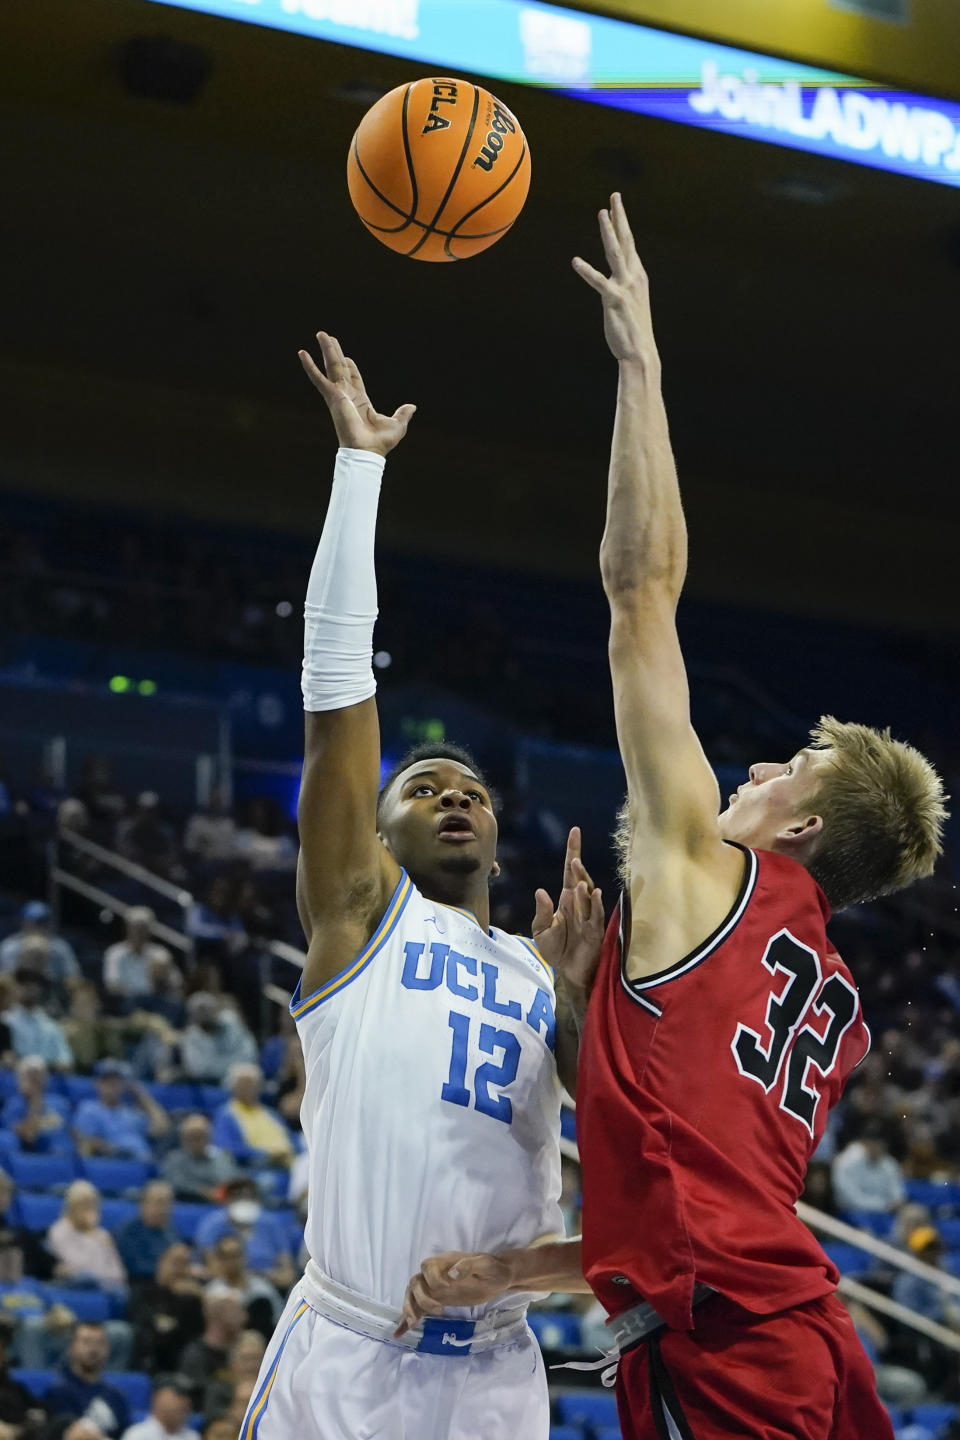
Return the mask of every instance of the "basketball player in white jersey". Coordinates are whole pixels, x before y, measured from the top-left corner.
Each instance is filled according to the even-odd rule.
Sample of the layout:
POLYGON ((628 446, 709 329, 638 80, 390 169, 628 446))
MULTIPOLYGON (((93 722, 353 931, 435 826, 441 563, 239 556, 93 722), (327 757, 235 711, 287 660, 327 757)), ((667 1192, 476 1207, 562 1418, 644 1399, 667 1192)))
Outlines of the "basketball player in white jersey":
POLYGON ((303 975, 291 1003, 306 1061, 302 1117, 310 1164, 306 1273, 294 1290, 269 1348, 240 1434, 252 1440, 548 1440, 549 1408, 543 1361, 524 1315, 531 1292, 520 1288, 486 1304, 403 1323, 402 1308, 408 1281, 426 1255, 561 1243, 558 1068, 574 1084, 577 1025, 603 933, 602 900, 579 861, 579 833, 572 831, 561 907, 537 892, 536 944, 490 927, 488 885, 496 867, 497 824, 492 793, 467 754, 445 744, 407 758, 379 793, 380 747, 371 658, 376 602, 374 534, 384 458, 404 435, 414 407, 404 405, 391 417, 373 411, 357 368, 331 336, 318 335, 326 374, 302 351, 304 369, 329 406, 340 445, 326 521, 306 594, 303 680, 306 738, 299 816, 298 904, 309 948, 303 975), (551 959, 563 970, 568 1018, 559 1024, 551 959))

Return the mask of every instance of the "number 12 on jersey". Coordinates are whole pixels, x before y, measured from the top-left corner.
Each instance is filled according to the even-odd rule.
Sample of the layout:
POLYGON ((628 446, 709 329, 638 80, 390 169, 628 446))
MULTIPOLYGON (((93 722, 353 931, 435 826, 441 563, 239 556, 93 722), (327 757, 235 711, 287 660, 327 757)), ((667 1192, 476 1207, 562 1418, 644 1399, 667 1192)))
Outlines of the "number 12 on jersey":
POLYGON ((520 1041, 512 1031, 497 1028, 487 1022, 479 1025, 479 1051, 495 1057, 502 1051, 502 1063, 492 1060, 479 1065, 474 1073, 472 1094, 466 1083, 471 1016, 450 1010, 447 1022, 453 1032, 450 1066, 448 1077, 441 1090, 441 1099, 468 1108, 473 1100, 477 1111, 510 1125, 512 1119, 512 1103, 506 1095, 491 1093, 490 1085, 503 1089, 516 1078, 521 1054, 520 1041))

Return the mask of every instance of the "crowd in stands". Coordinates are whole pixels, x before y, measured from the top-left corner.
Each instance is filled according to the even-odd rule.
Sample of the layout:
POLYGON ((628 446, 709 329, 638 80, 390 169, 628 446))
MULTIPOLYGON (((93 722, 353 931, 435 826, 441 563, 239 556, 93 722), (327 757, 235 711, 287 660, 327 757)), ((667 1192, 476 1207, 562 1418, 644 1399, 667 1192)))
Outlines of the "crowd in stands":
MULTIPOLYGON (((63 934, 46 902, 30 900, 10 920, 0 955, 0 1440, 193 1440, 234 1440, 266 1342, 301 1263, 306 1177, 298 1115, 304 1084, 302 1053, 288 1014, 275 1005, 264 1028, 259 969, 246 963, 256 936, 269 934, 277 910, 257 883, 273 875, 291 892, 294 836, 268 801, 238 818, 219 795, 189 816, 172 816, 154 794, 131 801, 112 784, 108 766, 96 757, 72 794, 51 796, 49 814, 202 896, 185 914, 191 948, 179 951, 157 935, 157 909, 136 902, 107 930, 88 908, 67 912, 78 924, 63 934)), ((853 1077, 809 1172, 806 1200, 945 1272, 960 1275, 960 945, 945 932, 930 935, 912 913, 888 904, 837 918, 834 937, 860 984, 875 1046, 853 1077)), ((912 1330, 850 1302, 889 1405, 917 1415, 933 1401, 960 1401, 957 1358, 912 1330)), ((841 1271, 861 1279, 960 1334, 960 1301, 929 1280, 885 1266, 854 1247, 826 1242, 841 1271)), ((530 1313, 544 1348, 568 1356, 605 1346, 604 1315, 589 1297, 559 1296, 530 1313)), ((521 928, 532 889, 506 827, 503 846, 512 885, 494 895, 495 923, 521 928)), ((569 1233, 579 1225, 579 1171, 565 1161, 562 1204, 569 1233)), ((535 857, 543 875, 558 864, 552 853, 535 857)), ((941 1440, 921 1426, 913 1440, 941 1440)))

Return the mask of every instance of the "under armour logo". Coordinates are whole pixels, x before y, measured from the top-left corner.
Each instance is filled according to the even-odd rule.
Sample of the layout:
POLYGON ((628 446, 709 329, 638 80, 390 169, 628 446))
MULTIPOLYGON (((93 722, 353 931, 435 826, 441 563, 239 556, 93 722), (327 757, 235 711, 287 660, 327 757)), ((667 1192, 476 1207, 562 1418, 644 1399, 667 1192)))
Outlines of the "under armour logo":
POLYGON ((441 1343, 444 1345, 448 1344, 459 1347, 469 1347, 472 1342, 470 1339, 462 1340, 457 1338, 454 1332, 443 1332, 441 1343))

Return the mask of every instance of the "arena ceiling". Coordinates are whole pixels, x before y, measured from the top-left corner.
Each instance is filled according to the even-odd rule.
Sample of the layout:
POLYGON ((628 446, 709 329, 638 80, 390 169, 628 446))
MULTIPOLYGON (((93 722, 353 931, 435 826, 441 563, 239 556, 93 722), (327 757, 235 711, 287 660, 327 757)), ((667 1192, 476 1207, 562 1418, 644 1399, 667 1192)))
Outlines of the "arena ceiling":
POLYGON ((320 325, 338 334, 367 370, 374 399, 385 408, 416 400, 416 429, 392 466, 381 534, 387 542, 425 554, 584 575, 595 571, 616 375, 604 348, 596 299, 569 270, 571 254, 599 255, 594 213, 613 187, 622 188, 651 275, 665 386, 692 536, 691 588, 717 599, 947 631, 960 629, 954 578, 960 547, 957 483, 957 335, 960 330, 960 191, 507 86, 494 86, 523 120, 534 159, 532 196, 516 230, 481 258, 442 268, 398 259, 363 232, 348 206, 343 173, 348 141, 366 107, 385 90, 425 70, 389 58, 132 0, 5 0, 0 67, 5 265, 0 358, 4 483, 217 513, 274 527, 319 526, 331 451, 323 414, 300 373, 295 352, 320 325), (124 42, 153 34, 198 47, 210 58, 210 77, 197 101, 183 105, 133 95, 120 76, 124 42))

